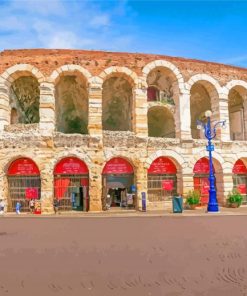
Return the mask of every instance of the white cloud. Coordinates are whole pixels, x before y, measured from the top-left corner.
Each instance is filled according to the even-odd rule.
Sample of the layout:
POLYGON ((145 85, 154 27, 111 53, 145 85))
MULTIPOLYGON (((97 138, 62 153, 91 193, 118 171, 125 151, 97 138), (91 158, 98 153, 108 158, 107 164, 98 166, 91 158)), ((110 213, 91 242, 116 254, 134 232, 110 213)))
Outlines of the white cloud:
POLYGON ((131 26, 128 28, 128 20, 131 20, 131 15, 127 9, 127 0, 106 2, 108 1, 74 0, 9 0, 5 4, 1 3, 0 16, 0 49, 23 48, 68 48, 116 50, 127 50, 133 40, 131 26))
POLYGON ((106 26, 110 25, 110 19, 109 15, 105 15, 101 14, 103 15, 98 15, 94 16, 90 22, 89 23, 90 25, 95 27, 106 26))

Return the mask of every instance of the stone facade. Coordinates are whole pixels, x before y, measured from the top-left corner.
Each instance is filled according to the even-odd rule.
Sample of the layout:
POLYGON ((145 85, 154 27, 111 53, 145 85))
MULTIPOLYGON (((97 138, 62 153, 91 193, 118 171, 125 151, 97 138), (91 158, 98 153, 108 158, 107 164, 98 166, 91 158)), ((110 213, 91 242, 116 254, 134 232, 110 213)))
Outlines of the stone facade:
POLYGON ((23 157, 31 158, 37 165, 40 171, 41 183, 41 198, 43 212, 51 212, 54 193, 53 170, 59 160, 69 156, 74 156, 84 161, 89 170, 90 211, 102 211, 102 171, 106 163, 114 157, 123 157, 133 166, 135 183, 137 188, 137 208, 141 208, 141 192, 147 192, 147 209, 156 209, 170 206, 170 202, 148 200, 148 169, 154 160, 162 156, 171 159, 177 170, 177 191, 185 193, 193 188, 194 166, 199 159, 208 155, 205 149, 206 141, 201 133, 196 130, 195 119, 202 119, 205 111, 210 108, 213 112, 212 121, 226 120, 226 129, 218 130, 213 155, 217 181, 218 200, 223 204, 228 193, 233 187, 232 171, 236 161, 240 159, 247 164, 247 69, 200 61, 156 55, 70 50, 8 50, 0 53, 0 179, 1 196, 9 203, 9 193, 7 172, 10 164, 16 159, 23 157), (25 87, 28 82, 35 88, 35 81, 39 87, 39 116, 27 123, 23 118, 24 111, 34 108, 37 104, 37 94, 33 98, 25 87), (22 99, 30 100, 30 104, 20 111, 21 100, 15 99, 19 92, 22 99), (154 100, 148 100, 148 90, 155 92, 157 88, 154 100), (23 78, 23 90, 20 85, 23 78))

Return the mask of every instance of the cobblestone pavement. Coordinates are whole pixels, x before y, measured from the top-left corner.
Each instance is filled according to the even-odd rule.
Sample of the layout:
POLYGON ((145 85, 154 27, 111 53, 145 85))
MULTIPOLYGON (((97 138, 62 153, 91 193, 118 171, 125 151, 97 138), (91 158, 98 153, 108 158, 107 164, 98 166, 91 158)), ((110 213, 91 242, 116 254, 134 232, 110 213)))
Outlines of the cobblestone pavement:
POLYGON ((144 219, 137 217, 119 217, 99 218, 89 217, 85 219, 66 217, 60 217, 56 220, 52 217, 45 217, 38 219, 27 217, 23 219, 5 217, 0 219, 0 295, 59 295, 101 295, 105 296, 138 295, 172 296, 183 295, 187 296, 200 295, 230 296, 247 295, 247 220, 245 215, 218 216, 166 216, 148 217, 144 219))

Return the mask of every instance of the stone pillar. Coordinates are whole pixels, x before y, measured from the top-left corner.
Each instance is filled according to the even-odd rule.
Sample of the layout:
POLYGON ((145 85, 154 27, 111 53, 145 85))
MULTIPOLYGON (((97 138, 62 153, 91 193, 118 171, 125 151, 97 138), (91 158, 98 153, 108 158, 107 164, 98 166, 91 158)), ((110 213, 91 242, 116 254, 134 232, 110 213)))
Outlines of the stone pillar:
POLYGON ((133 130, 136 134, 137 136, 142 137, 147 137, 148 135, 148 118, 147 114, 148 112, 147 95, 147 89, 144 83, 140 81, 137 86, 133 91, 134 110, 133 119, 133 130))
POLYGON ((193 176, 193 172, 190 173, 186 172, 184 173, 182 173, 181 178, 181 185, 182 183, 181 193, 186 196, 189 191, 194 190, 194 183, 193 176))
POLYGON ((40 170, 41 186, 41 203, 42 213, 48 214, 47 213, 51 214, 54 213, 53 207, 54 187, 54 178, 52 170, 45 168, 44 168, 40 170))
POLYGON ((88 131, 90 136, 102 136, 102 86, 103 80, 98 77, 92 77, 90 80, 88 91, 89 98, 89 103, 88 124, 88 131))
POLYGON ((179 98, 177 103, 176 104, 175 120, 176 126, 176 136, 177 138, 181 138, 183 140, 188 140, 192 139, 191 132, 191 123, 190 104, 190 94, 188 93, 184 93, 179 95, 179 98))
POLYGON ((54 91, 55 89, 53 83, 43 82, 40 85, 40 121, 39 125, 41 130, 48 132, 51 132, 55 130, 55 96, 54 91))
POLYGON ((0 78, 0 131, 2 131, 4 130, 4 126, 10 124, 10 115, 9 98, 9 91, 10 83, 5 80, 6 79, 0 78))
POLYGON ((142 162, 139 162, 137 166, 136 167, 135 176, 135 180, 137 189, 136 204, 136 210, 142 210, 142 194, 140 193, 145 192, 146 194, 146 207, 148 210, 148 203, 147 184, 147 170, 142 162))
POLYGON ((225 173, 224 172, 222 180, 223 179, 222 189, 220 193, 219 195, 218 193, 218 202, 223 205, 227 204, 226 203, 227 195, 228 195, 231 190, 232 192, 233 186, 233 178, 232 173, 228 172, 230 173, 225 173))
POLYGON ((217 130, 218 138, 222 141, 230 141, 230 123, 229 116, 228 101, 227 97, 225 95, 221 95, 219 99, 219 120, 221 121, 226 120, 226 126, 223 130, 222 128, 217 130))
POLYGON ((243 103, 244 111, 243 109, 244 113, 244 117, 243 115, 244 119, 244 140, 246 140, 247 138, 247 97, 244 97, 246 98, 242 98, 244 99, 243 103))
POLYGON ((93 165, 90 169, 89 191, 90 201, 90 211, 102 211, 102 166, 99 164, 103 163, 103 159, 101 157, 99 158, 92 159, 93 165))

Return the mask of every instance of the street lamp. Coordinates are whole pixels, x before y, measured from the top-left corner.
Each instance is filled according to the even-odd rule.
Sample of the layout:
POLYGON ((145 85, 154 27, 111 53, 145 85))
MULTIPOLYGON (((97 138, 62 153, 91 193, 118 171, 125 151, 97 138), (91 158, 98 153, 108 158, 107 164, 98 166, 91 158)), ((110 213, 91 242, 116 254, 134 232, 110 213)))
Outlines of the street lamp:
POLYGON ((208 179, 210 184, 209 195, 209 199, 207 211, 210 212, 217 212, 219 211, 217 199, 217 195, 215 187, 215 182, 216 180, 213 169, 212 152, 213 150, 214 152, 214 146, 211 141, 216 137, 216 129, 219 127, 225 128, 226 126, 226 121, 219 121, 215 123, 213 127, 211 127, 211 120, 212 112, 209 110, 205 112, 206 119, 207 117, 207 122, 205 123, 199 120, 197 120, 197 128, 199 129, 203 128, 204 130, 204 134, 208 141, 208 146, 207 144, 206 149, 209 153, 209 177, 208 179))

